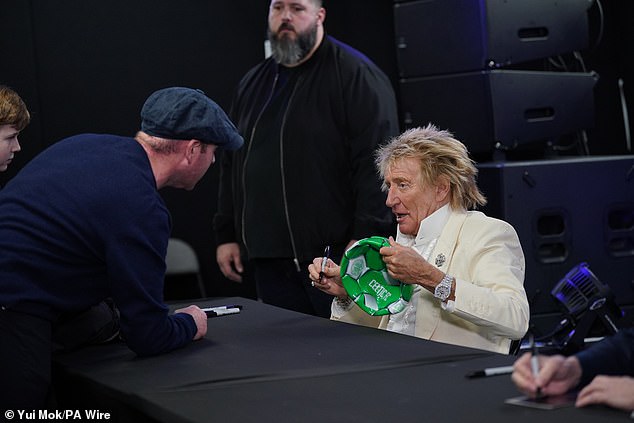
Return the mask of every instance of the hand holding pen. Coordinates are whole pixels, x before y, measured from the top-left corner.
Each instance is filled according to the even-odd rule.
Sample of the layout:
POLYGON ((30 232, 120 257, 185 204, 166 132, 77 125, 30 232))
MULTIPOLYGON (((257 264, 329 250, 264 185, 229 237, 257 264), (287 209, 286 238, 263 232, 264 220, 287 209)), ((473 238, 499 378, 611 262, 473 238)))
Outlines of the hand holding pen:
POLYGON ((520 391, 529 397, 552 396, 560 395, 576 387, 580 380, 582 372, 579 362, 575 356, 566 357, 560 354, 550 355, 540 355, 538 349, 530 343, 531 351, 524 354, 514 363, 513 368, 512 380, 520 391), (535 383, 538 378, 539 384, 535 383))
POLYGON ((330 246, 327 246, 322 257, 316 257, 308 268, 310 281, 312 286, 317 288, 326 293, 338 297, 347 295, 339 275, 340 271, 340 267, 331 260, 331 250, 330 246))
POLYGON ((318 284, 322 285, 325 275, 325 271, 327 267, 327 263, 330 256, 330 247, 328 244, 325 248, 323 256, 321 259, 320 267, 317 266, 317 257, 309 267, 309 272, 311 281, 311 285, 314 287, 318 284), (318 273, 317 277, 314 277, 315 272, 319 269, 319 273, 318 273))

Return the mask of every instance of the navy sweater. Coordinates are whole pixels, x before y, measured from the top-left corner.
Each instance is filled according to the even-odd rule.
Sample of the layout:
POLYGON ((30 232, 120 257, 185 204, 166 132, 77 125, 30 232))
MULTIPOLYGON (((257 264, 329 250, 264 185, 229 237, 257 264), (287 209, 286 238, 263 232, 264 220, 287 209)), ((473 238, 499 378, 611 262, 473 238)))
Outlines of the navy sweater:
POLYGON ((634 376, 634 328, 621 329, 617 334, 608 337, 586 349, 576 354, 583 370, 582 379, 579 386, 587 385, 596 375, 621 375, 634 376))
POLYGON ((134 139, 109 135, 83 134, 60 141, 39 154, 12 179, 0 193, 0 306, 54 320, 60 313, 80 311, 109 297, 113 298, 121 313, 121 329, 128 346, 140 356, 166 352, 190 342, 197 330, 192 317, 185 314, 168 315, 168 309, 163 302, 163 286, 167 243, 171 227, 169 212, 156 188, 156 184, 146 152, 134 139))

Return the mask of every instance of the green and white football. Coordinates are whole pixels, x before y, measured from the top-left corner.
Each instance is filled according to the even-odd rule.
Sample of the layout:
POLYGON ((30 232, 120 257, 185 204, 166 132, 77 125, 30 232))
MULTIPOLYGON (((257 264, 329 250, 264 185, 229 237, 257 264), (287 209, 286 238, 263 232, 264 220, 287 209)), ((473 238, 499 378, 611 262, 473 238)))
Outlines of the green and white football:
POLYGON ((404 310, 413 295, 413 285, 403 283, 390 277, 379 251, 382 246, 389 246, 388 238, 373 236, 358 241, 346 251, 341 261, 341 276, 344 287, 349 295, 361 309, 371 315, 379 315, 395 314, 404 310))

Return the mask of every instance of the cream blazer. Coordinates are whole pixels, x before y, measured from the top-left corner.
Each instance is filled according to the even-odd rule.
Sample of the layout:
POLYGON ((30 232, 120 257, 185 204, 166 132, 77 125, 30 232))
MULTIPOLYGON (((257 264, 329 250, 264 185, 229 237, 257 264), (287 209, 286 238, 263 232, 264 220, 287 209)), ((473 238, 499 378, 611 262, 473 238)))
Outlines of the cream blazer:
MULTIPOLYGON (((528 328, 530 314, 528 302, 523 285, 525 272, 525 259, 517 233, 510 224, 475 211, 452 211, 430 257, 430 262, 444 272, 456 277, 455 301, 452 307, 443 307, 440 300, 427 290, 422 288, 416 312, 415 336, 426 339, 508 354, 511 340, 522 339, 528 328)), ((331 319, 383 329, 387 327, 390 316, 370 316, 355 305, 340 318, 331 317, 331 319)), ((412 247, 421 254, 414 240, 412 247)), ((396 241, 403 240, 403 236, 399 234, 396 241)))

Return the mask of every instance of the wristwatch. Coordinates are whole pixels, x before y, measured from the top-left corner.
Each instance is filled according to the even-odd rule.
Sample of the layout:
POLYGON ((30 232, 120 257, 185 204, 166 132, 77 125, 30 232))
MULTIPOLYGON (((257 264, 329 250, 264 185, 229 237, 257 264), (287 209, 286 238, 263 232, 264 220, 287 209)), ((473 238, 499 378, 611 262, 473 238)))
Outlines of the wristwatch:
POLYGON ((434 296, 444 302, 450 297, 454 278, 446 273, 443 278, 440 282, 435 288, 434 292, 434 296))

